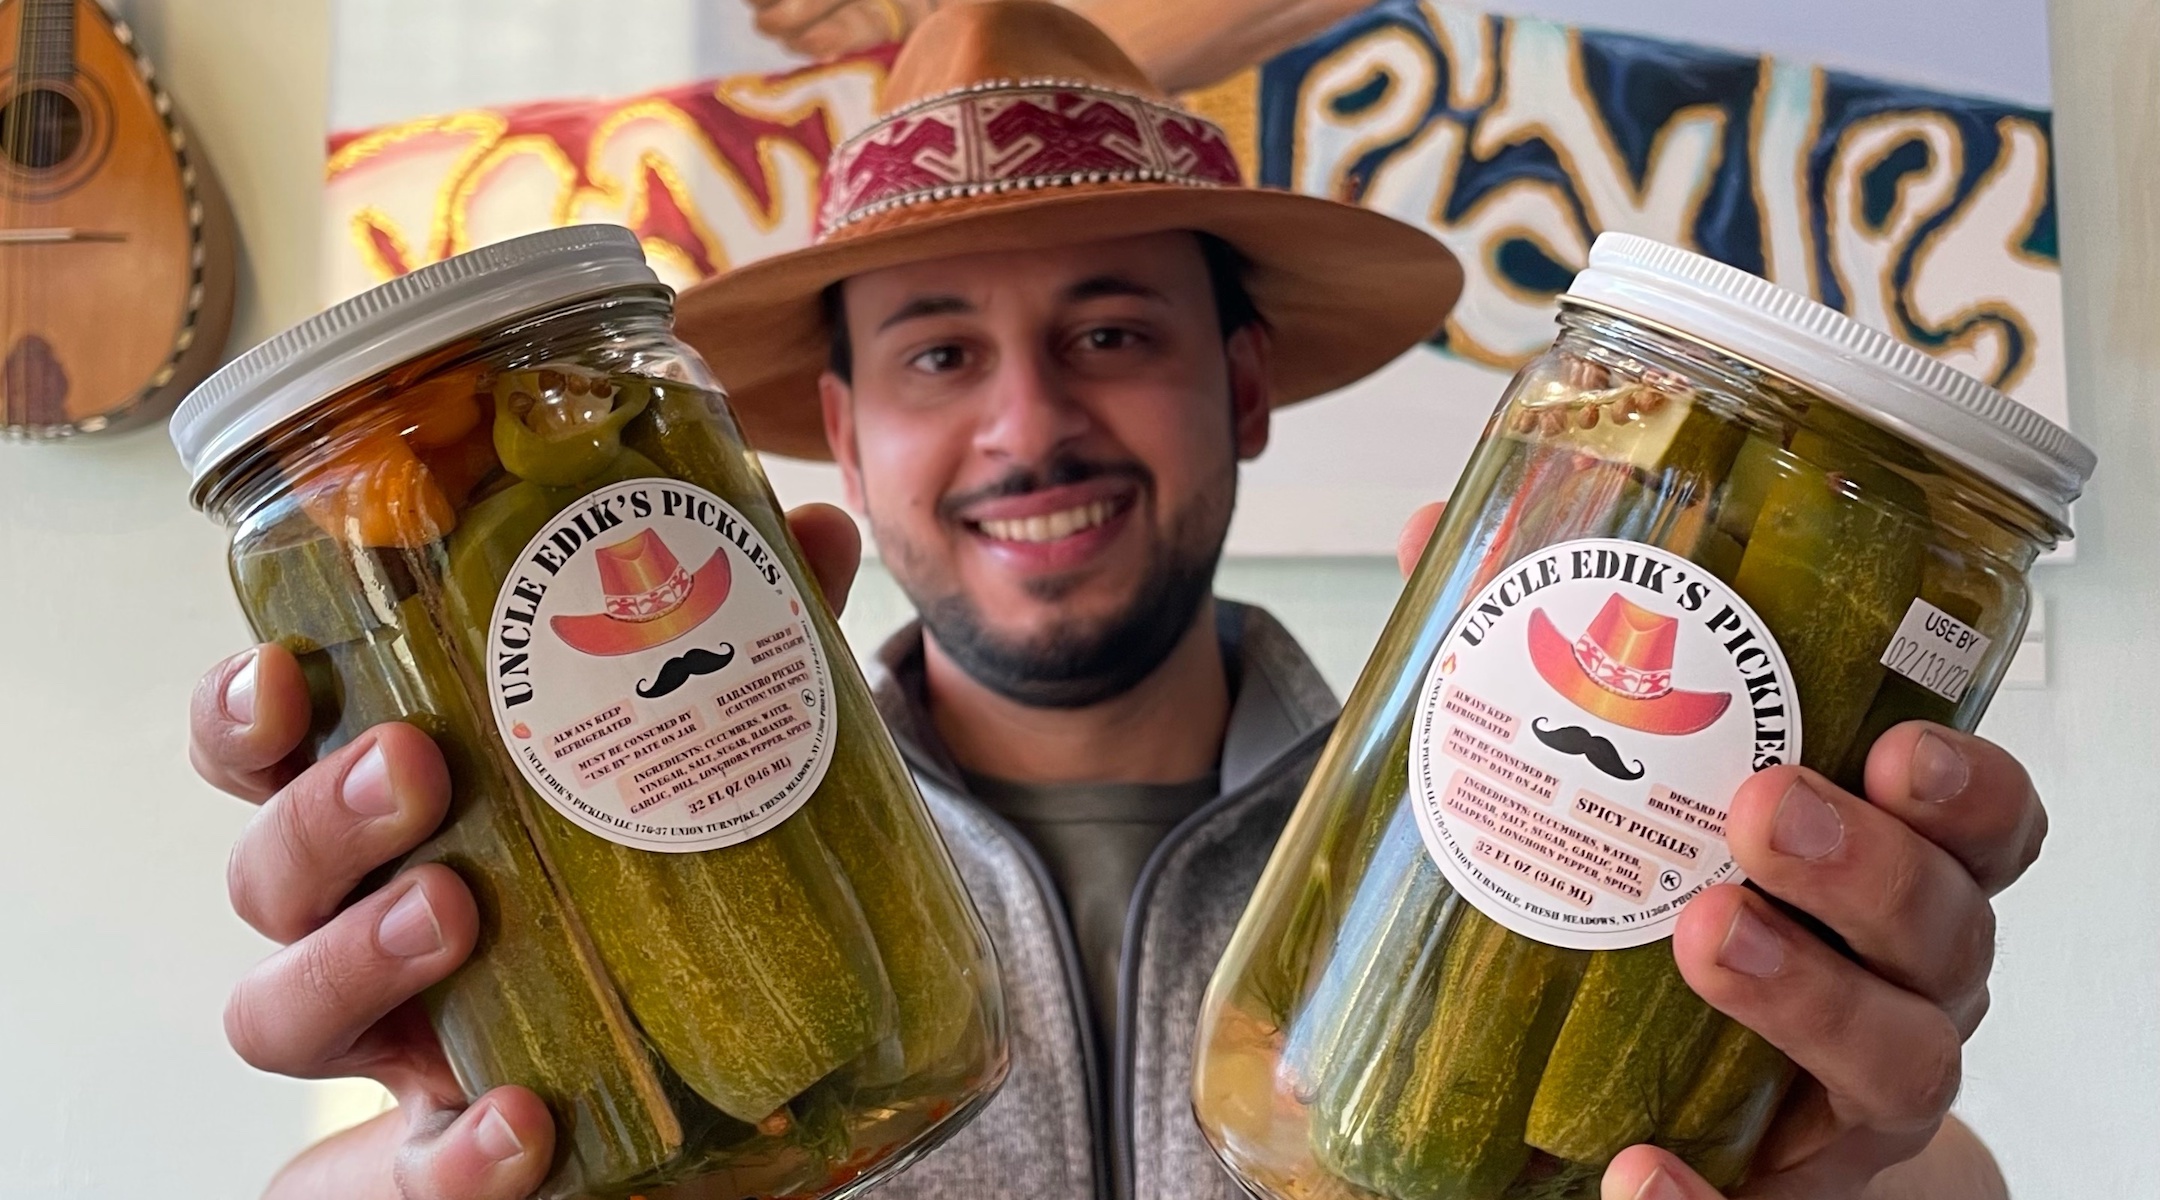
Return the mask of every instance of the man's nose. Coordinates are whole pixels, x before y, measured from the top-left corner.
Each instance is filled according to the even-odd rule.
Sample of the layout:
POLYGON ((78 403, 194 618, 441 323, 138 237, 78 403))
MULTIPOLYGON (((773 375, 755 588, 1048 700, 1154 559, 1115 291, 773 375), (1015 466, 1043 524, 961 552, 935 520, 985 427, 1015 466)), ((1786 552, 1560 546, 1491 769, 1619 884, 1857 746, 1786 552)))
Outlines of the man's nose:
POLYGON ((1043 350, 1026 353, 1005 353, 987 386, 975 441, 976 451, 1009 462, 1032 464, 1047 461, 1059 448, 1085 435, 1092 420, 1066 386, 1054 357, 1043 350))

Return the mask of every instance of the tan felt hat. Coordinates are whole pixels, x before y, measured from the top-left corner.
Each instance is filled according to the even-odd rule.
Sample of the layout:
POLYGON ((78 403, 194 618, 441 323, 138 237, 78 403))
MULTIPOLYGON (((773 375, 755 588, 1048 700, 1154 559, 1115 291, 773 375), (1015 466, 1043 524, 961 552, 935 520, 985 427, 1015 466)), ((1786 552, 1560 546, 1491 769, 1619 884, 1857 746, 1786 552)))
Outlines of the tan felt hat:
POLYGON ((885 116, 835 150, 825 173, 815 241, 807 248, 744 265, 687 290, 678 301, 678 330, 714 366, 749 441, 760 450, 804 459, 829 459, 815 385, 829 354, 821 292, 851 275, 938 258, 1188 230, 1220 236, 1252 261, 1247 287, 1273 335, 1273 403, 1289 404, 1352 383, 1437 331, 1461 290, 1462 272, 1452 253, 1426 232, 1364 208, 1284 191, 1247 187, 1222 129, 1170 102, 1100 30, 1075 13, 1040 0, 995 0, 943 9, 924 22, 897 57, 884 87, 885 116))

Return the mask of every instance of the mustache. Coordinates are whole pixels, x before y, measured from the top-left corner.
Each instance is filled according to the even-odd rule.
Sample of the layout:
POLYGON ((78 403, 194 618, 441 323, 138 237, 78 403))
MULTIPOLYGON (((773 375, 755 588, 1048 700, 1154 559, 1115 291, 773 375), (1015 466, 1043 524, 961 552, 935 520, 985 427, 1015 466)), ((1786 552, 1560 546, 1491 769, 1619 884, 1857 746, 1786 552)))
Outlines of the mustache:
POLYGON ((715 651, 693 648, 663 664, 654 680, 641 681, 635 690, 638 696, 648 699, 661 698, 677 690, 694 677, 710 674, 729 666, 736 652, 730 643, 721 643, 715 651))
POLYGON ((1100 478, 1121 478, 1131 480, 1143 489, 1152 490, 1153 472, 1138 462, 1107 463, 1090 461, 1071 455, 1059 455, 1039 467, 1017 468, 991 484, 942 497, 937 504, 938 515, 948 521, 960 521, 962 512, 970 506, 988 500, 1025 495, 1055 487, 1071 485, 1100 478))
POLYGON ((1616 746, 1610 741, 1579 726, 1560 726, 1549 730, 1541 727, 1545 719, 1541 715, 1532 721, 1533 736, 1548 747, 1565 754, 1583 757, 1600 771, 1616 779, 1630 782, 1642 778, 1645 772, 1639 759, 1630 768, 1616 746))

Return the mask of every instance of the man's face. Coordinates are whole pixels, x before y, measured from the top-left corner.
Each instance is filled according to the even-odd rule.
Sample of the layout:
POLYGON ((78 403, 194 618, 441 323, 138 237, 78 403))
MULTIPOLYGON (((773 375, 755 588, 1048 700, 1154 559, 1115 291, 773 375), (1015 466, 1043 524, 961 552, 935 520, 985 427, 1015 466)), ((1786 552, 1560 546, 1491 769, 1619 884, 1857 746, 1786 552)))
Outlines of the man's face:
POLYGON ((1031 251, 954 257, 856 276, 842 287, 853 357, 852 384, 828 373, 821 382, 827 432, 855 504, 867 514, 881 553, 943 651, 981 683, 1027 704, 1076 707, 1117 695, 1152 671, 1184 635, 1208 592, 1232 509, 1238 461, 1264 449, 1267 435, 1266 340, 1258 328, 1223 338, 1205 261, 1195 235, 1170 233, 1031 251))

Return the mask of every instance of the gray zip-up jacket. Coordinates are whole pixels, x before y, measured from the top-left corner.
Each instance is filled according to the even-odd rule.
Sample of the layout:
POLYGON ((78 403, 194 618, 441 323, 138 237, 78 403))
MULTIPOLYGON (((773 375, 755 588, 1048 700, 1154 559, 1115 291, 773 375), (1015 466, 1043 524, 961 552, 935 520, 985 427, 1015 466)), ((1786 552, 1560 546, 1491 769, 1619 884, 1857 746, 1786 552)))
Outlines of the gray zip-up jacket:
POLYGON ((1011 1042, 1011 1071, 1001 1091, 968 1127, 872 1193, 883 1200, 1025 1197, 1047 1200, 1230 1200, 1245 1195, 1219 1164, 1192 1116, 1190 1090, 1196 1025, 1204 989, 1333 725, 1338 702, 1288 632, 1263 610, 1218 600, 1218 629, 1236 690, 1220 763, 1221 793, 1166 835, 1142 872, 1127 914, 1119 990, 1121 1045, 1096 1046, 1074 938, 1051 878, 1035 851, 1012 827, 968 794, 924 711, 921 629, 912 625, 887 641, 870 673, 877 698, 987 926, 999 957, 1011 1042), (1109 1062, 1112 1095, 1099 1096, 1095 1063, 1109 1062))

